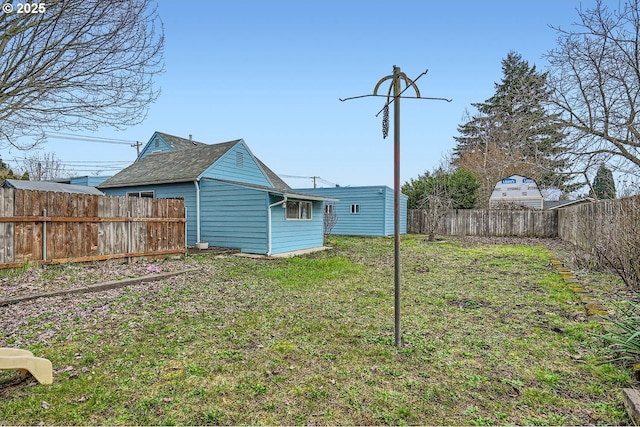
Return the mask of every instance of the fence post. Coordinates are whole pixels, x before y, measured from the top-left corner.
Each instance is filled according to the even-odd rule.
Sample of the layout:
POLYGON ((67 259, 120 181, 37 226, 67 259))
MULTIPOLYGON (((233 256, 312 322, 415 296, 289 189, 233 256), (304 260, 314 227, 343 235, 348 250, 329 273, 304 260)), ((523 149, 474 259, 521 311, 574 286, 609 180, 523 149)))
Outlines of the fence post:
MULTIPOLYGON (((132 229, 131 231, 132 224, 131 211, 127 211, 127 253, 131 255, 132 249, 132 229)), ((132 259, 131 256, 128 256, 127 259, 128 263, 132 263, 132 259)))
MULTIPOLYGON (((42 241, 42 255, 43 261, 47 261, 47 223, 46 218, 43 218, 42 223, 42 232, 43 236, 42 241)), ((42 213, 43 217, 47 217, 47 210, 43 209, 42 213)))

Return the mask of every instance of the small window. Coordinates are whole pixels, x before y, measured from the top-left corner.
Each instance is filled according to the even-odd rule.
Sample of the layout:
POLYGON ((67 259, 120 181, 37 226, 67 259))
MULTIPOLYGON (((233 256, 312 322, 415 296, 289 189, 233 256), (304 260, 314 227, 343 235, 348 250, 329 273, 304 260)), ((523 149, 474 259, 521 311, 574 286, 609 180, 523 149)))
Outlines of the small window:
POLYGON ((154 145, 157 149, 159 146, 159 140, 157 137, 154 141, 154 145))
POLYGON ((360 212, 360 205, 358 204, 352 204, 351 207, 351 213, 354 214, 359 214, 360 212))
POLYGON ((152 191, 139 191, 137 192, 129 192, 128 191, 127 196, 132 197, 153 198, 154 198, 154 192, 152 191))
POLYGON ((241 152, 236 152, 236 165, 238 168, 242 168, 243 166, 243 153, 241 152))
POLYGON ((324 206, 324 212, 327 214, 332 214, 334 206, 331 204, 327 204, 325 205, 324 206))
POLYGON ((312 206, 311 202, 295 201, 287 201, 286 206, 286 219, 293 220, 308 220, 312 219, 311 215, 312 211, 312 206))

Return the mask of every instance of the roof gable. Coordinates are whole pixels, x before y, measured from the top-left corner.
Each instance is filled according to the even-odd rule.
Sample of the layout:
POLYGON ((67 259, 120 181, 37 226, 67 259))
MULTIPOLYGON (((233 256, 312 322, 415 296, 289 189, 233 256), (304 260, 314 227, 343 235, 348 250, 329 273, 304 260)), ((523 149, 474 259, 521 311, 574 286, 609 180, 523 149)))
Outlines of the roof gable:
POLYGON ((99 188, 109 188, 192 181, 202 178, 211 178, 263 186, 280 190, 289 190, 290 187, 254 155, 242 139, 211 145, 173 136, 156 131, 145 148, 145 152, 131 165, 109 179, 100 184, 99 188), (158 146, 165 144, 165 151, 154 153, 148 150, 150 144, 155 146, 155 139, 159 140, 158 146))
POLYGON ((149 140, 140 153, 137 160, 139 160, 148 155, 185 149, 200 145, 208 145, 203 143, 184 138, 179 137, 156 131, 149 140))
POLYGON ((203 173, 203 177, 207 177, 271 187, 276 187, 264 169, 265 167, 253 154, 242 139, 236 145, 232 147, 226 152, 209 168, 203 173))
POLYGON ((126 186, 192 181, 197 179, 225 153, 240 140, 211 145, 199 144, 187 149, 180 149, 173 151, 151 154, 146 155, 101 184, 98 188, 108 188, 126 186))

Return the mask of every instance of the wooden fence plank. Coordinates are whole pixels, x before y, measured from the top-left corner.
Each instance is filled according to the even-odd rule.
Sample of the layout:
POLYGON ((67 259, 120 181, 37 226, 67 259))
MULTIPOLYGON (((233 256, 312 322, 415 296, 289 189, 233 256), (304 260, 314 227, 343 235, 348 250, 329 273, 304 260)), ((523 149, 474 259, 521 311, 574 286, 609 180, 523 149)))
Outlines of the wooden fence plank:
MULTIPOLYGON (((489 209, 479 209, 463 210, 449 210, 441 220, 435 232, 440 235, 492 236, 550 237, 558 237, 558 211, 511 210, 489 209)), ((407 220, 407 233, 429 234, 425 220, 426 212, 422 210, 409 209, 407 220)))
POLYGON ((185 211, 183 199, 160 199, 117 197, 7 189, 0 189, 0 268, 19 265, 25 261, 50 262, 80 261, 112 258, 160 255, 186 252, 184 232, 173 233, 172 229, 183 231, 186 217, 171 216, 185 211), (43 244, 46 240, 47 261, 43 261, 43 244), (42 233, 46 227, 46 236, 42 233))

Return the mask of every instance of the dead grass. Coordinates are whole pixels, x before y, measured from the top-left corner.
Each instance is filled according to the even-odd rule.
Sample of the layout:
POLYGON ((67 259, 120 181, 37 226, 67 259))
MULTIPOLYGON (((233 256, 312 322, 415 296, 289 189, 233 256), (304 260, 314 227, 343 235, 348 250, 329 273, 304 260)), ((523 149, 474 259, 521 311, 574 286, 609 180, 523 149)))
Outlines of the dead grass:
MULTIPOLYGON (((342 425, 441 425, 530 424, 539 425, 628 424, 619 389, 632 383, 627 369, 604 363, 603 343, 591 335, 602 327, 585 321, 583 307, 548 263, 548 252, 539 240, 516 246, 485 241, 453 240, 428 243, 423 236, 405 236, 402 243, 402 348, 393 347, 393 243, 392 239, 336 238, 334 250, 299 258, 267 261, 235 257, 188 259, 199 266, 200 271, 164 281, 93 294, 50 298, 0 308, 0 346, 24 347, 52 360, 55 370, 53 386, 40 386, 14 372, 0 371, 0 424, 117 425, 179 424, 342 425)), ((594 288, 610 286, 610 276, 587 277, 594 288)))

